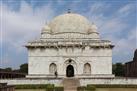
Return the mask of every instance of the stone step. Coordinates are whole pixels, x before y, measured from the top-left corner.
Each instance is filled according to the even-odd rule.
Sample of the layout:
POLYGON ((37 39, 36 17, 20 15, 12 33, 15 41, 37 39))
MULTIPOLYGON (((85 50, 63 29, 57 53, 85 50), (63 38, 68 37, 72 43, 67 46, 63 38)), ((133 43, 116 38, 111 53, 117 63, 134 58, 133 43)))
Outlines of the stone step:
POLYGON ((77 88, 80 84, 79 80, 75 78, 65 78, 63 81, 64 91, 77 91, 77 88))
POLYGON ((63 83, 70 86, 78 85, 77 84, 77 83, 63 83))

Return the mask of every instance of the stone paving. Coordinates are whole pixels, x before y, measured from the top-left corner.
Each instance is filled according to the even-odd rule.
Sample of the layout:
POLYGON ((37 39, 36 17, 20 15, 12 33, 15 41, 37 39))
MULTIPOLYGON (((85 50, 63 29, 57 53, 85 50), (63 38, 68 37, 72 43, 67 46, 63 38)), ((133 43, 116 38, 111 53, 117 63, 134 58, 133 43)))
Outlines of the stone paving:
POLYGON ((77 91, 77 88, 80 84, 79 80, 75 78, 66 78, 63 80, 64 90, 65 91, 77 91))

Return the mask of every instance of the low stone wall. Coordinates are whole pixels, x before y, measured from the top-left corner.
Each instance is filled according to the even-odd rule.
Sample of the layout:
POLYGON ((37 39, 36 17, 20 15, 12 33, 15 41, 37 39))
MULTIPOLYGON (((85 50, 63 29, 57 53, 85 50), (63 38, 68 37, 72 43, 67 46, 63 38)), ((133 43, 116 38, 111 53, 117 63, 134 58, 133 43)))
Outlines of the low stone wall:
POLYGON ((17 85, 30 84, 55 84, 57 86, 62 86, 62 79, 0 79, 0 82, 4 83, 8 83, 8 85, 17 85))
MULTIPOLYGON (((88 84, 104 84, 117 85, 121 85, 119 84, 124 85, 137 85, 137 78, 79 78, 80 84, 82 86, 86 86, 88 84)), ((55 84, 56 86, 60 86, 64 85, 62 83, 63 79, 52 79, 48 78, 50 79, 46 79, 42 78, 44 79, 0 79, 0 82, 4 83, 8 83, 8 85, 14 85, 29 84, 55 84)))
POLYGON ((86 79, 80 79, 80 82, 81 86, 86 86, 88 84, 104 84, 108 85, 106 84, 111 85, 137 85, 137 78, 107 78, 109 79, 105 78, 101 78, 103 79, 99 78, 100 79, 95 78, 96 79, 92 78, 93 79, 89 78, 84 78, 86 79))

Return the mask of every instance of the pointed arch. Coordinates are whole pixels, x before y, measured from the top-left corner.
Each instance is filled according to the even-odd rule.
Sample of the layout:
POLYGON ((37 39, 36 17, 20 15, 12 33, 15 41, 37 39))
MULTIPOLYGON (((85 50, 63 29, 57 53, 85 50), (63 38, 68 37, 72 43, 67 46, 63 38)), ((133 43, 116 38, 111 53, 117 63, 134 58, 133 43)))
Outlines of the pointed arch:
POLYGON ((75 60, 73 59, 69 59, 71 58, 67 59, 66 60, 64 63, 63 68, 65 69, 63 69, 66 74, 66 70, 65 70, 68 65, 72 65, 74 68, 75 73, 77 74, 77 72, 78 68, 77 70, 78 66, 75 60))
POLYGON ((91 74, 91 65, 89 63, 85 63, 84 66, 84 72, 83 70, 84 74, 91 74))
POLYGON ((51 74, 55 74, 55 71, 57 71, 57 65, 55 63, 51 63, 49 67, 49 73, 51 74))
POLYGON ((73 77, 74 75, 74 67, 72 65, 68 65, 66 69, 66 76, 69 77, 73 77))

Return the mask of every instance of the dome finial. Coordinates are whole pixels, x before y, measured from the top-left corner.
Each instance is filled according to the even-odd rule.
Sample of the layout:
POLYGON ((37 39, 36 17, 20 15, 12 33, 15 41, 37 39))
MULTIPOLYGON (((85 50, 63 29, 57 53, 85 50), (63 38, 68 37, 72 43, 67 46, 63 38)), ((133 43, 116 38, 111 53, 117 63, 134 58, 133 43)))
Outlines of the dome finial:
POLYGON ((71 8, 70 10, 69 8, 67 13, 71 13, 71 8))

